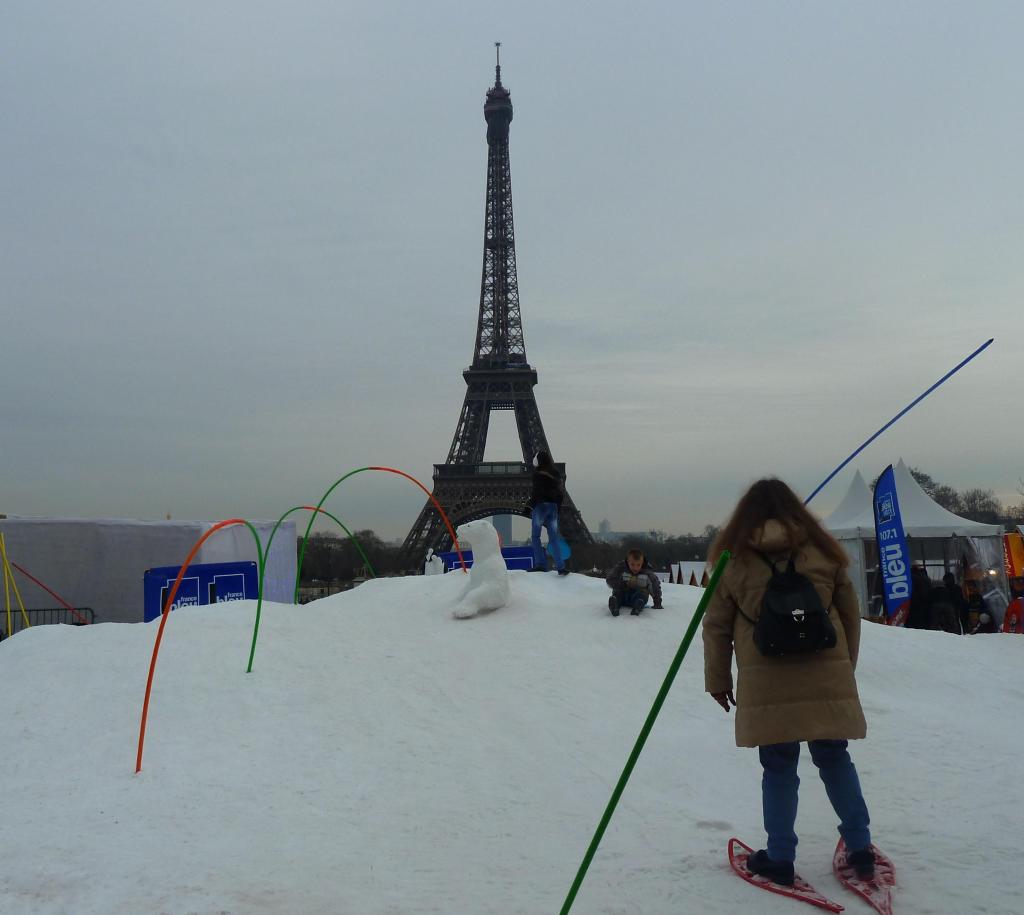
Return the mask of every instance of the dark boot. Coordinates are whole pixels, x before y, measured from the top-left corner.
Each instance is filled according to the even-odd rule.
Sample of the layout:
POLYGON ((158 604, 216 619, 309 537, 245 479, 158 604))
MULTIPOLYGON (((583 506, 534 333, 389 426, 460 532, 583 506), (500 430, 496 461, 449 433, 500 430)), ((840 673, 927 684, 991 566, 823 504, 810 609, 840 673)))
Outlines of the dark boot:
POLYGON ((646 603, 647 598, 645 594, 640 594, 633 598, 631 615, 639 615, 642 611, 646 603))
POLYGON ((875 857, 872 849, 869 847, 851 852, 847 853, 847 864, 853 868, 858 878, 865 880, 870 880, 874 878, 875 874, 875 857))
POLYGON ((621 597, 617 592, 613 592, 608 600, 608 606, 612 615, 617 617, 619 615, 621 603, 621 597))
POLYGON ((774 883, 785 886, 792 886, 794 882, 794 866, 792 862, 775 861, 769 857, 766 850, 760 850, 750 855, 746 863, 746 868, 750 873, 764 877, 774 883))

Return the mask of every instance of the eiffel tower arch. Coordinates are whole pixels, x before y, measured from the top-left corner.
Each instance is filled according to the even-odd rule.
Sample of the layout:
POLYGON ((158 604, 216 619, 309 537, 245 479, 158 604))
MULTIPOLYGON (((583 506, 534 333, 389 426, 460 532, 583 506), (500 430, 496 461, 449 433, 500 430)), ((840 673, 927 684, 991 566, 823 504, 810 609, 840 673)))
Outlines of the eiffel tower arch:
MULTIPOLYGON (((509 127, 513 114, 510 92, 501 83, 500 56, 496 65, 495 85, 486 93, 484 112, 487 128, 488 158, 482 277, 474 357, 471 366, 462 373, 468 387, 446 462, 434 465, 433 494, 455 526, 484 517, 507 514, 529 517, 533 456, 540 450, 550 451, 533 390, 538 380, 537 371, 527 362, 518 290, 509 152, 509 127), (493 410, 514 411, 523 460, 505 462, 483 461, 490 417, 493 410)), ((411 565, 420 563, 428 548, 439 550, 451 546, 451 539, 431 500, 427 501, 406 537, 401 551, 411 565)), ((567 491, 560 512, 560 532, 568 542, 593 542, 591 535, 567 491)), ((565 476, 565 463, 557 463, 560 472, 565 476)))

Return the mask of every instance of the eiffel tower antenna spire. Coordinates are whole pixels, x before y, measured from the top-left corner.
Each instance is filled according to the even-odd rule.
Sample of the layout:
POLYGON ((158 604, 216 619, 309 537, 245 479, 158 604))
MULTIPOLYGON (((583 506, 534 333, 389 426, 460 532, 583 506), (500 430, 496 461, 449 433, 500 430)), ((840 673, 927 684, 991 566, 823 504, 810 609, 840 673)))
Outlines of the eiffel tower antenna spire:
MULTIPOLYGON (((488 152, 483 255, 477 330, 472 365, 462 373, 468 389, 445 464, 434 464, 434 495, 456 525, 480 518, 507 514, 530 515, 532 459, 540 451, 550 452, 533 389, 537 382, 537 373, 527 362, 519 302, 509 151, 509 130, 514 115, 510 92, 500 81, 500 42, 496 42, 495 84, 486 93, 484 108, 488 152), (484 462, 490 414, 493 410, 514 411, 523 460, 484 462)), ((408 562, 419 564, 429 547, 438 551, 449 542, 447 533, 431 502, 427 502, 402 545, 408 562)), ((560 528, 567 541, 592 542, 592 537, 567 492, 560 511, 560 528)), ((564 476, 564 463, 557 466, 564 476)))

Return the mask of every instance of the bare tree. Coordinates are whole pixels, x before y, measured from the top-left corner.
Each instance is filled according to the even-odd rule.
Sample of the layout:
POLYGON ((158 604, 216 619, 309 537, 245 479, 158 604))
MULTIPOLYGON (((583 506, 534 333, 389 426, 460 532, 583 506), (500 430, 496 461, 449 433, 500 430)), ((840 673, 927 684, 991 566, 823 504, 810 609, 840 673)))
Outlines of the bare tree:
POLYGON ((1017 492, 1021 495, 1021 500, 1014 506, 1008 506, 1006 509, 1006 520, 1011 528, 1018 525, 1024 525, 1024 478, 1019 478, 1017 488, 1017 492))
POLYGON ((972 520, 990 524, 1002 523, 1006 513, 1002 504, 996 497, 993 490, 975 488, 967 490, 961 494, 962 508, 960 514, 972 520))
POLYGON ((950 486, 943 484, 936 486, 933 492, 929 493, 936 503, 955 514, 963 514, 964 508, 963 497, 957 490, 950 486))

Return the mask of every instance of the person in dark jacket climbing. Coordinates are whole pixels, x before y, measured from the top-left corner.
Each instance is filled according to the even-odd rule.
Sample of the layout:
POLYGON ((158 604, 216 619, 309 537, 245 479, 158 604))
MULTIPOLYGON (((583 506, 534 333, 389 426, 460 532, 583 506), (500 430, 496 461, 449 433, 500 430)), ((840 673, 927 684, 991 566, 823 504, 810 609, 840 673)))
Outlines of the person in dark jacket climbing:
POLYGON ((547 561, 544 549, 541 543, 541 527, 547 528, 549 543, 559 575, 568 575, 560 549, 559 520, 559 510, 564 497, 564 488, 561 476, 548 451, 539 451, 535 458, 532 479, 532 492, 530 501, 532 546, 534 563, 531 571, 547 571, 547 561))

